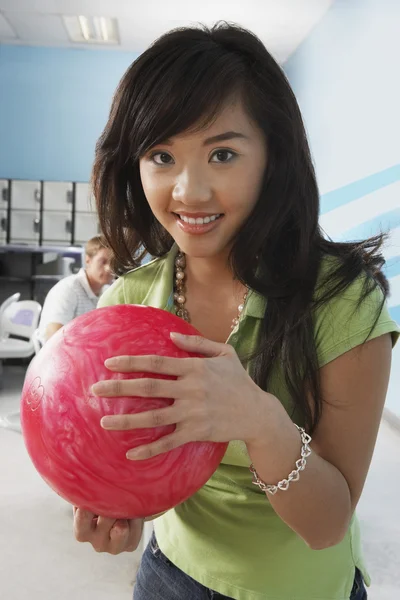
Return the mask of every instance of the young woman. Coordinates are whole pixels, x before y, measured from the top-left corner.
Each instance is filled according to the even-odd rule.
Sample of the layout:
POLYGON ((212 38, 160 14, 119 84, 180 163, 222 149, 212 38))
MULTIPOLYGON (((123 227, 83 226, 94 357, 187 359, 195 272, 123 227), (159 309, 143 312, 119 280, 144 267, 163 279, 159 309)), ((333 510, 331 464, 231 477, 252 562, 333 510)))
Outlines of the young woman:
MULTIPOLYGON (((220 23, 215 28, 185 28, 165 34, 133 63, 118 86, 108 122, 97 147, 93 178, 102 230, 114 252, 120 276, 99 304, 138 303, 159 307, 191 321, 204 337, 172 338, 179 347, 201 353, 205 358, 118 357, 106 364, 111 371, 141 371, 176 375, 176 380, 126 380, 117 391, 112 381, 97 382, 93 391, 100 396, 143 395, 175 398, 173 406, 153 412, 104 418, 101 426, 112 430, 143 428, 164 424, 177 424, 173 434, 128 453, 127 460, 143 460, 193 440, 229 441, 229 447, 217 472, 194 497, 155 520, 155 534, 142 558, 134 593, 135 600, 194 600, 229 597, 239 600, 363 600, 369 579, 362 556, 359 528, 355 512, 371 461, 388 384, 392 346, 398 333, 385 305, 387 283, 381 271, 380 239, 338 245, 324 237, 318 225, 319 195, 299 107, 282 71, 255 35, 236 27, 220 23), (135 268, 143 250, 156 259, 141 267, 135 268)), ((144 523, 97 518, 78 509, 75 513, 76 539, 92 543, 96 550, 115 554, 137 548, 144 523)))

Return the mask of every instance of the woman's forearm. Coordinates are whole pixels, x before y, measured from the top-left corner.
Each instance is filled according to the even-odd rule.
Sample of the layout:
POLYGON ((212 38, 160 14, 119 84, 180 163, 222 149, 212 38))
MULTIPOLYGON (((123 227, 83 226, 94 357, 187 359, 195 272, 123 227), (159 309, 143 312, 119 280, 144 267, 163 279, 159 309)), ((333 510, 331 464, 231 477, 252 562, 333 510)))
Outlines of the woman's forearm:
MULTIPOLYGON (((323 549, 338 543, 342 540, 348 528, 352 514, 352 505, 349 487, 344 477, 338 469, 321 457, 313 450, 307 461, 305 469, 301 471, 299 480, 291 483, 287 491, 278 490, 275 495, 267 494, 269 501, 280 518, 303 539, 312 549, 323 549)), ((302 444, 299 431, 295 427, 286 412, 280 404, 271 411, 271 402, 279 402, 268 394, 269 398, 265 399, 264 428, 262 412, 257 414, 257 429, 259 438, 247 443, 248 452, 260 479, 268 484, 275 484, 286 478, 295 467, 296 460, 300 458, 300 452, 302 444), (269 434, 263 436, 263 430, 269 434), (271 419, 274 423, 271 427, 271 419)))

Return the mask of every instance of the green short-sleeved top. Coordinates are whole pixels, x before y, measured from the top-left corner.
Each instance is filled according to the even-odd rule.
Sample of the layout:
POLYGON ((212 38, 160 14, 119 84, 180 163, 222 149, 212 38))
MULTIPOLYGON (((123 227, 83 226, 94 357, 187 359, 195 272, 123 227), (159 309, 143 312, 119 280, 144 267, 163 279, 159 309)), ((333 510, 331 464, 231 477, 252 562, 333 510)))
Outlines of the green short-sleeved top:
MULTIPOLYGON (((202 584, 224 595, 239 600, 349 600, 356 566, 361 570, 367 583, 371 583, 362 556, 358 519, 354 516, 344 540, 334 547, 317 551, 310 549, 303 540, 278 517, 264 493, 252 484, 252 478, 249 470, 250 460, 244 442, 237 441, 230 444, 219 468, 203 488, 191 498, 155 521, 155 529, 160 548, 169 559, 183 571, 202 584)), ((315 315, 315 337, 320 367, 363 342, 375 321, 376 312, 382 300, 381 290, 377 289, 365 300, 360 309, 354 312, 361 290, 361 280, 356 280, 347 290, 322 307, 315 315)), ((174 259, 177 251, 175 246, 167 255, 134 270, 117 280, 100 300, 99 307, 123 303, 148 305, 174 312, 173 298, 174 259)), ((255 348, 267 301, 253 291, 248 296, 239 326, 232 333, 228 341, 241 356, 255 348)), ((399 332, 385 305, 370 337, 370 339, 391 332, 394 343, 399 332)), ((270 390, 288 410, 292 409, 290 395, 277 369, 272 378, 270 390)))

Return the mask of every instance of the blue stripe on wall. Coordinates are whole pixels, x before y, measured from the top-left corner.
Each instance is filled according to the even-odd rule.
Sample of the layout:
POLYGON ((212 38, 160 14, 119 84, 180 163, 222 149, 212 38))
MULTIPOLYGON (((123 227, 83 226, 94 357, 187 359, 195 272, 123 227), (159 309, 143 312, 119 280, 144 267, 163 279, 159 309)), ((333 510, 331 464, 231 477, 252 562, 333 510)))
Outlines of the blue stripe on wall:
POLYGON ((366 221, 348 230, 345 230, 339 237, 340 240, 352 240, 363 239, 380 233, 381 232, 388 232, 393 228, 400 226, 400 207, 379 215, 368 221, 366 221))
POLYGON ((386 263, 383 270, 387 278, 392 278, 397 276, 400 275, 400 253, 399 256, 394 257, 386 261, 386 263))
POLYGON ((389 168, 327 193, 321 196, 321 214, 324 214, 334 209, 339 207, 396 182, 400 180, 400 164, 389 168))
POLYGON ((390 314, 393 319, 399 324, 400 324, 400 304, 389 309, 390 314))

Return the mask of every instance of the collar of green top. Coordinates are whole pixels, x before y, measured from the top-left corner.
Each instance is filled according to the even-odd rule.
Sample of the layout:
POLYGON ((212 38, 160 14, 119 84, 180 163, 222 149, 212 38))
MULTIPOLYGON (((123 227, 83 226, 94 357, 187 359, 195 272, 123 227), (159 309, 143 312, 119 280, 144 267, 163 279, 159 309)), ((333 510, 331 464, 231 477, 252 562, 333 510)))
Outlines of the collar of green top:
MULTIPOLYGON (((159 306, 170 312, 173 312, 173 286, 175 258, 178 252, 178 248, 175 243, 165 257, 158 260, 158 271, 143 301, 143 304, 153 306, 159 306)), ((250 291, 243 313, 243 317, 249 316, 260 319, 264 317, 266 306, 266 301, 261 295, 254 291, 250 291)))

